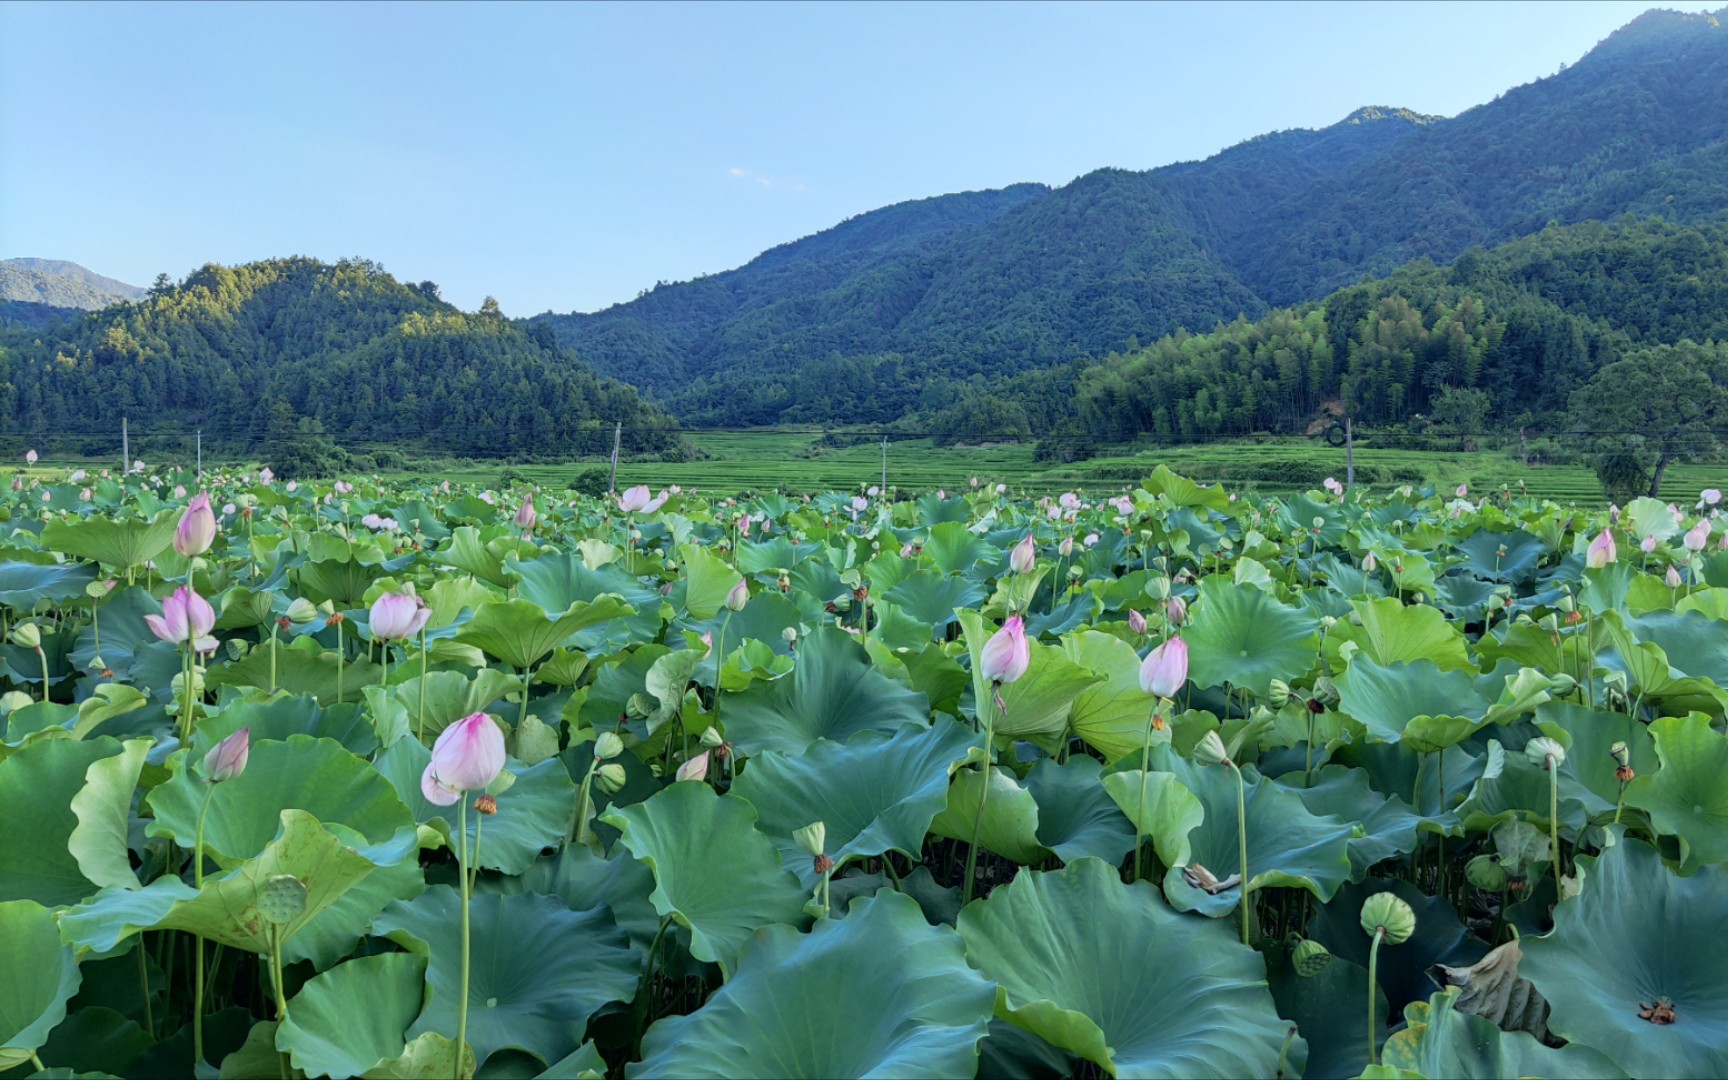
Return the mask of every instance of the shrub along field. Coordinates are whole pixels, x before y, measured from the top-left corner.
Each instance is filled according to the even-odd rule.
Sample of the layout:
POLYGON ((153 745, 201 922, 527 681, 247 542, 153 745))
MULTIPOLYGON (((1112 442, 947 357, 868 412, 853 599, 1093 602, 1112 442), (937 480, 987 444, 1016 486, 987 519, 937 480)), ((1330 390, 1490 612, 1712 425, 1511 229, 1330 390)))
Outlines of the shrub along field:
POLYGON ((682 465, 718 493, 632 488, 616 498, 575 497, 537 469, 506 490, 451 479, 285 483, 265 473, 209 475, 206 500, 188 475, 19 474, 0 506, 0 957, 0 1075, 812 1077, 859 1076, 1413 1077, 1709 1077, 1728 1073, 1728 786, 1728 559, 1714 490, 1587 511, 1478 484, 1346 492, 1327 484, 1262 497, 1148 468, 1113 497, 1029 497, 1006 449, 889 475, 933 489, 889 502, 822 468, 866 447, 807 461, 847 490, 804 498, 718 494, 789 476, 682 465))

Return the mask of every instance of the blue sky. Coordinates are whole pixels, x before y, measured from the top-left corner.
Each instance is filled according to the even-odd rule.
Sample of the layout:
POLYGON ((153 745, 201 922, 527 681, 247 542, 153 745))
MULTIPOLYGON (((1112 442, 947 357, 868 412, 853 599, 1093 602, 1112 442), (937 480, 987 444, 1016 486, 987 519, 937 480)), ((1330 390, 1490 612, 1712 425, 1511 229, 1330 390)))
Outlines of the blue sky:
MULTIPOLYGON (((68 258, 138 285, 212 261, 233 263, 279 255, 368 256, 405 279, 439 281, 447 299, 469 309, 491 293, 511 315, 601 308, 654 285, 738 266, 765 249, 895 201, 1029 180, 1060 184, 1101 166, 1142 169, 1202 157, 1267 130, 1324 126, 1369 103, 1453 115, 1571 62, 1651 4, 1598 0, 1577 3, 847 4, 313 4, 7 3, 0 6, 0 254, 68 258)), ((1666 5, 1706 11, 1721 2, 1666 5)))

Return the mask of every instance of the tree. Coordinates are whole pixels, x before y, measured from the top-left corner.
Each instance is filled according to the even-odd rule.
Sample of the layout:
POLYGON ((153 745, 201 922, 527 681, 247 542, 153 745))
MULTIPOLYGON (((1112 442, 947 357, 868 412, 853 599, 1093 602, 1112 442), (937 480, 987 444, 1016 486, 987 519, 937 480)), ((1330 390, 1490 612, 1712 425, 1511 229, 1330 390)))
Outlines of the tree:
POLYGON ((1491 401, 1487 393, 1479 389, 1444 385, 1434 397, 1430 418, 1435 427, 1443 431, 1460 436, 1466 450, 1473 448, 1473 436, 1483 431, 1491 408, 1491 401))
POLYGON ((1644 349, 1601 369, 1586 385, 1570 396, 1571 424, 1590 436, 1594 452, 1594 466, 1607 494, 1617 496, 1639 473, 1649 476, 1648 495, 1658 497, 1664 469, 1673 462, 1695 460, 1713 453, 1719 445, 1715 430, 1728 416, 1728 344, 1683 342, 1644 349))

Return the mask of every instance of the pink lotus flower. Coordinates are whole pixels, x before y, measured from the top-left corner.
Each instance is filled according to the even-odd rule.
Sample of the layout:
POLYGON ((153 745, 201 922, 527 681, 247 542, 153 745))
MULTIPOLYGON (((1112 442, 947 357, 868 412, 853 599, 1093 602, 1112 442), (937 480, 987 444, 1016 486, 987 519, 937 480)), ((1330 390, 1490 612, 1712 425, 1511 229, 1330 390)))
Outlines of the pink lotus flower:
POLYGON ((851 512, 856 515, 865 511, 868 507, 868 502, 863 496, 856 496, 851 499, 850 506, 851 512))
POLYGON ((1030 572, 1036 563, 1036 548, 1033 536, 1029 533, 1011 549, 1009 559, 1010 568, 1013 572, 1022 574, 1030 572))
POLYGON ((80 501, 89 502, 93 500, 93 489, 86 487, 81 489, 80 494, 80 501))
POLYGON ((1140 683, 1145 693, 1164 698, 1172 698, 1187 681, 1188 665, 1188 651, 1185 642, 1180 637, 1172 637, 1150 652, 1140 667, 1140 683))
POLYGON ((405 593, 384 593, 375 600, 370 609, 369 619, 371 632, 374 638, 385 641, 404 641, 414 638, 427 624, 433 612, 417 595, 405 593))
POLYGON ((1460 484, 1455 490, 1455 494, 1457 498, 1465 498, 1468 494, 1468 488, 1467 484, 1460 484))
POLYGON ((442 806, 454 805, 464 792, 483 790, 497 778, 505 763, 505 741, 499 726, 486 713, 475 713, 447 727, 436 740, 430 761, 423 772, 421 783, 422 795, 431 803, 442 806))
POLYGON ((1138 635, 1146 634, 1148 625, 1144 615, 1135 609, 1130 609, 1127 618, 1128 624, 1132 632, 1138 635))
POLYGON ((1167 621, 1172 625, 1180 626, 1186 622, 1188 614, 1187 605, 1181 597, 1173 596, 1165 601, 1165 613, 1167 621))
POLYGON ((537 512, 533 500, 532 493, 525 497, 514 518, 515 525, 525 531, 532 530, 537 520, 537 512))
POLYGON ((1616 504, 1611 504, 1609 510, 1609 518, 1611 525, 1619 525, 1621 518, 1621 508, 1616 504))
POLYGON ((1378 562, 1374 552, 1370 551, 1366 555, 1362 561, 1362 568, 1365 573, 1370 574, 1374 574, 1377 570, 1378 566, 1378 562))
POLYGON ((867 496, 873 498, 878 497, 880 493, 880 488, 876 485, 872 485, 867 488, 866 493, 867 496))
POLYGON ((274 473, 268 466, 260 470, 259 477, 260 482, 267 485, 271 483, 275 477, 274 473))
POLYGON ((1722 493, 1719 489, 1711 488, 1707 488, 1702 491, 1699 505, 1705 507, 1713 507, 1722 502, 1722 493))
POLYGON ((201 493, 193 499, 184 512, 175 532, 173 543, 174 550, 182 556, 188 558, 201 555, 209 549, 217 532, 217 526, 209 497, 206 493, 201 493))
POLYGON ((203 767, 208 781, 214 783, 236 778, 244 772, 249 758, 249 726, 241 728, 220 742, 206 754, 203 760, 203 767))
POLYGON ((1059 554, 1065 558, 1072 555, 1074 544, 1072 537, 1065 537, 1058 546, 1059 554))
POLYGON ((185 499, 187 492, 183 485, 176 485, 173 491, 173 497, 176 499, 185 499))
POLYGON ((1676 566, 1670 565, 1667 569, 1665 576, 1665 583, 1672 589, 1676 589, 1680 587, 1683 582, 1676 566))
POLYGON ((1017 615, 1008 618, 1000 629, 985 643, 980 653, 981 672, 988 681, 997 684, 1007 684, 1015 682, 1025 674, 1030 664, 1030 643, 1025 636, 1023 618, 1017 615))
POLYGON ((144 618, 153 634, 160 640, 179 646, 193 641, 198 652, 214 651, 217 643, 210 637, 216 621, 216 615, 211 605, 188 586, 182 586, 164 600, 162 615, 146 614, 144 618))
POLYGON ((1324 489, 1330 493, 1341 496, 1343 493, 1343 485, 1333 477, 1327 477, 1323 482, 1324 489))
POLYGON ((646 511, 652 498, 648 485, 637 485, 628 489, 619 496, 619 503, 620 509, 627 513, 634 513, 646 511))
POLYGON ((1095 546, 1101 538, 1097 532, 1089 532, 1083 539, 1084 546, 1088 548, 1095 546))
POLYGON ((729 592, 725 600, 726 607, 733 612, 741 611, 746 605, 749 599, 749 593, 746 580, 741 579, 729 592))
POLYGON ((710 761, 710 751, 703 752, 683 762, 676 771, 675 782, 692 780, 701 781, 706 779, 710 761))
POLYGON ((1604 530, 1592 541, 1587 550, 1586 561, 1588 568, 1597 569, 1615 562, 1617 556, 1615 543, 1610 531, 1604 530))
POLYGON ((1655 535, 1647 535, 1641 540, 1639 545, 1642 552, 1646 554, 1654 553, 1657 547, 1657 541, 1655 535))
POLYGON ((27 452, 25 459, 28 465, 34 465, 38 462, 39 457, 36 451, 33 449, 27 452))
POLYGON ((1690 552, 1696 553, 1700 552, 1707 546, 1708 538, 1711 528, 1708 519, 1701 519, 1695 526, 1684 534, 1683 545, 1690 552))
POLYGON ((1065 492, 1059 498, 1058 503, 1064 510, 1078 509, 1081 504, 1080 500, 1073 492, 1065 492))
POLYGON ((1006 493, 1007 487, 1005 483, 998 483, 995 488, 995 493, 998 495, 1002 495, 1006 493))

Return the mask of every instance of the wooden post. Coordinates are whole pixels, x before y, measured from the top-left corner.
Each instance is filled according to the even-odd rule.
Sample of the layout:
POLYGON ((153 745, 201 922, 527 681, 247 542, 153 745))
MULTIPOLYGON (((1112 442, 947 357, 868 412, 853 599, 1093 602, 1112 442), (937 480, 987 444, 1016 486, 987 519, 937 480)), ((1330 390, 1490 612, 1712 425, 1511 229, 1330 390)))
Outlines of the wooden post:
POLYGON ((1346 488, 1353 488, 1354 482, 1353 435, 1353 423, 1351 417, 1346 416, 1344 422, 1346 445, 1346 488))
POLYGON ((1520 451, 1522 467, 1528 468, 1529 462, 1529 456, 1527 446, 1526 429, 1522 427, 1519 430, 1520 451))
POLYGON ((882 440, 881 449, 881 484, 880 489, 881 497, 886 498, 887 492, 887 484, 886 480, 887 466, 887 456, 889 441, 887 435, 884 435, 882 440))
POLYGON ((196 475, 200 485, 203 479, 202 460, 202 433, 200 428, 196 434, 196 475))
POLYGON ((615 423, 614 444, 611 454, 611 465, 609 485, 609 494, 616 494, 616 478, 621 446, 621 440, 622 422, 615 423))
POLYGON ((129 451, 129 431, 127 418, 123 417, 122 422, 122 477, 128 475, 131 468, 131 459, 129 451))

